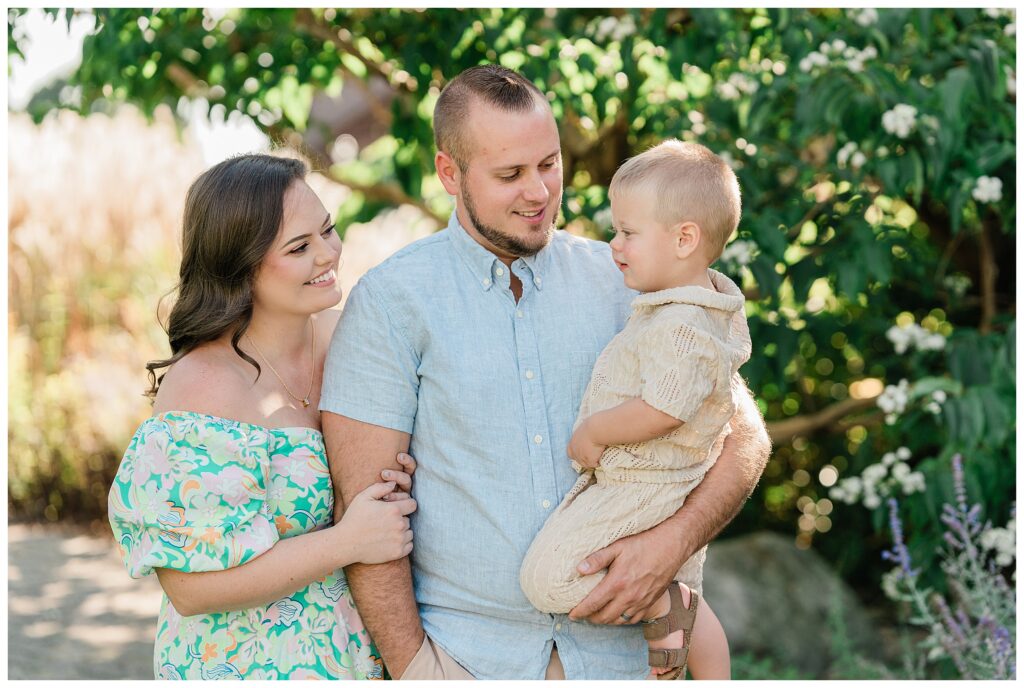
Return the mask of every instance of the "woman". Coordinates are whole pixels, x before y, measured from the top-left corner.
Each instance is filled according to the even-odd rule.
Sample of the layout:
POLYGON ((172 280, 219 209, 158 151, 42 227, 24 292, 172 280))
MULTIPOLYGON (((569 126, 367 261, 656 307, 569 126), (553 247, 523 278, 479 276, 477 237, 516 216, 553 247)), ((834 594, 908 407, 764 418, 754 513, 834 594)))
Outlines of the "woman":
POLYGON ((336 275, 342 246, 328 212, 304 180, 305 168, 299 161, 263 155, 247 155, 222 162, 198 177, 187 193, 183 227, 183 253, 177 299, 167 325, 172 357, 148 364, 155 413, 135 432, 109 493, 109 519, 130 575, 138 578, 155 571, 165 593, 159 618, 154 661, 157 678, 381 678, 382 664, 353 605, 342 567, 355 562, 379 563, 407 556, 413 545, 407 517, 416 504, 408 494, 414 464, 410 456, 399 457, 406 470, 364 490, 348 505, 343 518, 332 526, 333 494, 320 427, 318 404, 324 355, 339 313, 329 310, 342 298, 336 275))

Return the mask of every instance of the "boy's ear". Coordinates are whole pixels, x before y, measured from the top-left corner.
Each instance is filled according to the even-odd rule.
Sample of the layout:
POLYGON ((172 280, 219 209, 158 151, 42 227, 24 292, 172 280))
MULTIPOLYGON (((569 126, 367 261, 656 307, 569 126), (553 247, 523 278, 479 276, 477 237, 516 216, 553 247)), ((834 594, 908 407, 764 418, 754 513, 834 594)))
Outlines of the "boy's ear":
POLYGON ((688 258, 696 252, 700 244, 702 236, 702 231, 699 225, 693 222, 681 222, 672 229, 676 237, 676 247, 677 257, 682 258, 688 258))
POLYGON ((460 187, 460 179, 461 171, 458 165, 448 153, 442 151, 438 151, 435 156, 435 165, 439 179, 449 195, 454 196, 458 195, 460 187))

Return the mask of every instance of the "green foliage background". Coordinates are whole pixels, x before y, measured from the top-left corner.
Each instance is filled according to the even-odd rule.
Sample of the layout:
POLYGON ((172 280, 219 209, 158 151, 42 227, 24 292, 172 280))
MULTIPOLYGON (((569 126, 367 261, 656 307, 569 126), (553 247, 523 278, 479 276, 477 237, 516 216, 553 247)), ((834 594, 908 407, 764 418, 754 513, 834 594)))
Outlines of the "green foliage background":
MULTIPOLYGON (((306 151, 329 175, 356 190, 339 210, 339 226, 367 220, 386 207, 409 202, 443 223, 452 204, 433 174, 432 107, 445 81, 469 66, 492 61, 520 70, 550 96, 565 149, 565 223, 596 237, 608 237, 606 184, 622 160, 669 136, 700 142, 732 159, 743 189, 744 211, 738 238, 753 250, 751 261, 725 260, 719 266, 745 287, 754 354, 743 370, 768 421, 777 447, 760 486, 729 532, 768 528, 794 533, 800 546, 818 548, 849 578, 874 583, 885 569, 877 555, 888 541, 883 511, 829 500, 830 475, 852 476, 901 445, 911 449, 913 467, 926 475, 926 491, 901 497, 912 554, 928 569, 938 543, 941 503, 953 500, 948 461, 956 451, 965 455, 970 497, 984 505, 984 517, 1003 524, 1015 493, 1015 84, 1015 38, 1006 28, 1014 18, 977 9, 882 9, 873 23, 856 10, 516 9, 427 10, 395 9, 236 9, 215 15, 200 9, 96 9, 99 31, 86 40, 82 65, 71 81, 78 91, 64 100, 50 91, 29 108, 38 119, 57 106, 108 112, 124 101, 150 112, 197 96, 250 115, 277 141, 302 146, 314 93, 362 93, 387 134, 362 149, 355 160, 335 164, 327 146, 306 151), (942 351, 895 351, 886 331, 912 322, 947 338, 942 351), (890 424, 874 403, 882 388, 905 378, 911 383, 910 405, 890 424), (917 109, 913 128, 904 138, 883 127, 883 115, 901 103, 917 109), (982 175, 1002 180, 1001 199, 982 203, 972 193, 982 175), (940 415, 925 411, 929 393, 938 388, 949 393, 940 415), (373 82, 386 84, 388 97, 373 96, 373 82), (864 159, 853 165, 850 144, 864 159), (870 45, 875 56, 858 58, 870 45)), ((35 494, 11 504, 29 514, 35 494)))

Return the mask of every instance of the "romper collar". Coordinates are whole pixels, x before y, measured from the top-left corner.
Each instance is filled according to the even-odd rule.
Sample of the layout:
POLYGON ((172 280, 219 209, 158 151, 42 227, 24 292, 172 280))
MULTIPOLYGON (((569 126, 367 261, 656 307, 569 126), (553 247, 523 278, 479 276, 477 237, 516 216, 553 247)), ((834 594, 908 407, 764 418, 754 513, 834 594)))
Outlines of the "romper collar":
POLYGON ((717 291, 711 291, 702 287, 692 286, 678 287, 641 294, 632 301, 634 311, 644 308, 650 308, 670 303, 683 303, 730 312, 740 311, 744 303, 743 293, 731 279, 719 272, 708 268, 709 277, 717 291))

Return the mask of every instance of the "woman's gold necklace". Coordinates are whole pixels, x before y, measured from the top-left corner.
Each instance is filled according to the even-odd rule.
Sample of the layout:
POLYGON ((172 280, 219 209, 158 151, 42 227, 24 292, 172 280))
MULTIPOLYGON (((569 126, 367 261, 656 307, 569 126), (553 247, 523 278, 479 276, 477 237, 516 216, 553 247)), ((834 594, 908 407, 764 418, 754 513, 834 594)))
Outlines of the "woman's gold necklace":
POLYGON ((310 396, 315 378, 315 371, 316 367, 315 356, 315 324, 311 323, 312 334, 311 343, 311 357, 313 362, 310 379, 309 386, 304 398, 299 397, 293 394, 283 379, 278 373, 266 356, 259 348, 252 339, 250 335, 246 332, 246 338, 256 351, 264 360, 285 389, 289 396, 301 403, 304 409, 310 405, 310 396))

